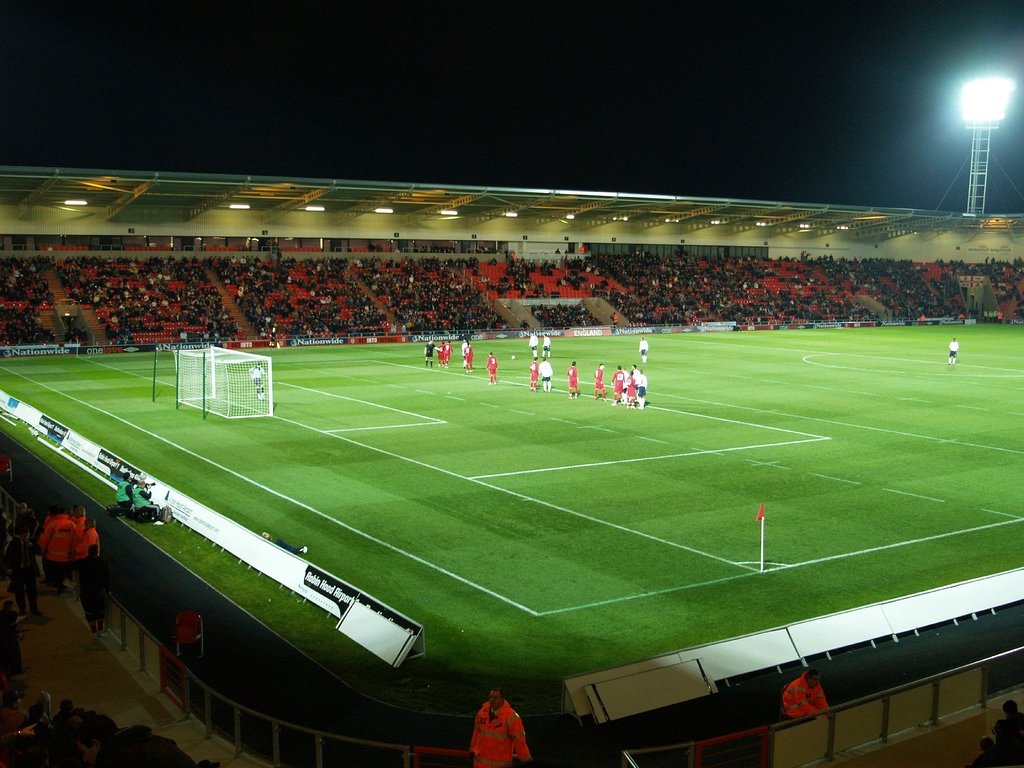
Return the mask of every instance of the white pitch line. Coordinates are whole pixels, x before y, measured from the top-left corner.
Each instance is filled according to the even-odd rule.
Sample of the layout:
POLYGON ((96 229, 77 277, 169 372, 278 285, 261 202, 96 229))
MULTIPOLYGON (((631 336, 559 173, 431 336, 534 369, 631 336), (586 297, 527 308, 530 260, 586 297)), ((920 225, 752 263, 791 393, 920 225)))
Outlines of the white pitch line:
POLYGON ((666 445, 671 444, 667 441, 658 439, 645 436, 637 436, 639 439, 657 443, 666 445))
MULTIPOLYGON (((342 435, 328 433, 318 428, 290 419, 278 416, 278 421, 292 424, 346 443, 458 479, 476 484, 494 491, 631 535, 750 571, 756 570, 751 566, 735 562, 717 555, 573 510, 518 492, 476 479, 463 476, 449 470, 415 459, 364 443, 342 435)), ((540 613, 522 604, 422 558, 388 543, 326 514, 302 502, 295 500, 236 471, 229 469, 122 418, 20 374, 15 374, 49 390, 117 420, 180 450, 187 454, 218 468, 258 488, 307 510, 334 524, 401 555, 523 611, 531 616, 540 616, 540 613)))
MULTIPOLYGON (((538 617, 542 617, 572 612, 621 603, 657 596, 712 586, 742 578, 748 578, 760 575, 757 568, 751 567, 751 572, 731 575, 715 579, 611 598, 578 605, 538 612, 538 617)), ((786 570, 805 567, 847 558, 860 556, 927 542, 1024 522, 1024 517, 1018 517, 1010 520, 943 533, 911 540, 840 554, 829 556, 792 564, 776 564, 772 570, 786 570)))
POLYGON ((959 404, 952 404, 954 405, 952 407, 957 408, 987 412, 991 410, 989 408, 959 404))
POLYGON ((940 443, 955 443, 961 446, 1012 454, 1019 455, 1024 455, 1024 450, 1015 449, 960 441, 954 438, 944 438, 885 428, 793 413, 778 410, 764 409, 754 407, 671 394, 663 394, 658 397, 672 398, 709 405, 761 413, 765 413, 831 425, 895 435, 940 443))
POLYGON ((830 440, 828 437, 817 437, 812 439, 732 447, 709 450, 699 450, 663 455, 611 460, 604 461, 546 467, 498 473, 471 476, 467 478, 473 481, 523 475, 572 470, 653 461, 657 461, 703 455, 742 451, 802 444, 830 440))
POLYGON ((614 434, 618 434, 618 430, 615 430, 608 428, 595 425, 582 425, 577 428, 582 429, 588 429, 610 433, 614 434))
POLYGON ((514 409, 510 409, 509 408, 510 412, 522 415, 531 416, 535 416, 536 414, 535 413, 514 409))
POLYGON ((882 490, 887 492, 932 501, 939 503, 946 503, 946 500, 913 493, 898 490, 889 488, 883 488, 882 490))
POLYGON ((480 401, 479 405, 483 407, 487 407, 495 409, 500 409, 503 407, 494 404, 481 402, 480 401))
POLYGON ((855 485, 862 485, 862 483, 858 481, 854 481, 833 476, 823 474, 815 473, 808 473, 813 476, 844 483, 855 485))
POLYGON ((982 511, 988 513, 994 514, 1006 517, 1017 520, 1022 518, 1020 517, 1022 516, 1009 513, 983 508, 982 511))
POLYGON ((277 382, 278 387, 287 387, 327 397, 356 403, 397 413, 431 422, 442 422, 443 420, 423 414, 418 413, 383 405, 375 402, 350 397, 318 389, 293 384, 285 382, 277 382))
MULTIPOLYGON (((533 616, 538 615, 535 611, 507 597, 433 563, 333 517, 310 505, 286 495, 243 474, 218 463, 145 428, 101 408, 21 374, 14 374, 48 390, 137 430, 142 433, 183 453, 218 469, 269 494, 315 514, 326 521, 364 538, 392 552, 408 558, 422 565, 491 596, 500 601, 517 608, 533 616)), ((336 435, 329 436, 364 447, 368 447, 355 441, 336 435)), ((279 420, 304 426, 289 419, 283 419, 279 420)))
MULTIPOLYGON (((748 568, 748 567, 712 553, 688 546, 577 511, 490 483, 485 482, 480 478, 463 476, 453 471, 381 448, 363 443, 341 435, 327 435, 333 438, 342 440, 352 445, 427 469, 460 480, 473 483, 509 496, 572 516, 625 533, 737 567, 748 568)), ((276 417, 281 421, 321 434, 327 434, 321 429, 288 418, 276 417)), ((540 615, 537 612, 523 608, 532 615, 540 615)), ((513 604, 509 598, 504 601, 513 604)), ((463 579, 464 583, 473 584, 463 579)))
POLYGON ((461 401, 465 401, 465 398, 459 397, 448 394, 444 396, 447 397, 445 398, 461 401))
POLYGON ((390 425, 329 429, 324 431, 328 433, 342 433, 368 431, 403 428, 446 425, 446 421, 439 420, 437 421, 390 425))

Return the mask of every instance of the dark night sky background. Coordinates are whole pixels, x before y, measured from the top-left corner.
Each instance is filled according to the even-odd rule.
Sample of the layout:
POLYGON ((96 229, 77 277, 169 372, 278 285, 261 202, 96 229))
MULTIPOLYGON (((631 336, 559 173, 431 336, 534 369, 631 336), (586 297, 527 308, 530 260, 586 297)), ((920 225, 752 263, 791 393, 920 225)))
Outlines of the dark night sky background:
POLYGON ((238 174, 611 191, 964 211, 971 136, 959 116, 959 88, 976 75, 1005 74, 1021 84, 992 143, 987 212, 1024 212, 1024 34, 1024 4, 1018 2, 783 2, 710 3, 502 2, 205 2, 63 3, 40 1, 0 4, 0 165, 238 174))

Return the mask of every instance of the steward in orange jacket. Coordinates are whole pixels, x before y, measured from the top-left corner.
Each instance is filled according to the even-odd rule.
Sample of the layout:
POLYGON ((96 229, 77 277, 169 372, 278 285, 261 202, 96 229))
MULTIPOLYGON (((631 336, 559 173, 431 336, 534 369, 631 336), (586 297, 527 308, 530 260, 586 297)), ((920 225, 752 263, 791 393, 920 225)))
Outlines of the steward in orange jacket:
POLYGON ((95 545, 99 548, 99 536, 93 517, 84 518, 84 530, 76 537, 73 548, 72 557, 73 562, 85 559, 88 555, 90 546, 95 545))
POLYGON ((488 701, 484 702, 476 716, 470 750, 474 759, 474 768, 508 768, 513 765, 514 756, 524 763, 531 762, 532 758, 525 739, 525 731, 521 719, 505 699, 501 689, 492 689, 489 693, 488 701))
POLYGON ((66 588, 63 584, 67 567, 71 560, 76 530, 75 523, 63 509, 58 507, 51 507, 50 513, 45 522, 44 529, 39 539, 38 548, 43 559, 44 573, 48 584, 57 588, 58 592, 63 592, 66 588))
POLYGON ((782 700, 782 709, 785 716, 791 719, 797 719, 816 714, 829 707, 820 683, 820 675, 816 669, 808 668, 801 676, 787 685, 783 691, 782 700))

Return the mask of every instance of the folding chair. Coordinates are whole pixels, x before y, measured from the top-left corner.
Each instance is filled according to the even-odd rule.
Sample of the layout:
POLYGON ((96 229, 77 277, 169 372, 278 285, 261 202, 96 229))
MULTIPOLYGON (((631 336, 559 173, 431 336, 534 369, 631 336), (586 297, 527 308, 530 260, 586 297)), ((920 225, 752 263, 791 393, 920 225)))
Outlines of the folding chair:
POLYGON ((11 457, 7 455, 0 455, 0 475, 6 474, 9 481, 13 482, 13 465, 11 457))
POLYGON ((174 632, 174 638, 176 645, 176 655, 181 656, 181 644, 199 645, 199 656, 202 657, 204 653, 204 634, 203 619, 197 611, 188 610, 177 613, 174 632))

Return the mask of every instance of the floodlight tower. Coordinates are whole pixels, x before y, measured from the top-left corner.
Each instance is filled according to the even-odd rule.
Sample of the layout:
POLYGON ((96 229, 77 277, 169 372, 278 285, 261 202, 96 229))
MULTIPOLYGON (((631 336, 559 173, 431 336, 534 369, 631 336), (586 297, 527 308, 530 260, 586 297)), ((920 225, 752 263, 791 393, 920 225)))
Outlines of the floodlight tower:
POLYGON ((992 130, 998 128, 999 121, 1004 118, 1009 97, 1015 86, 1012 81, 1000 78, 985 78, 966 83, 962 93, 962 115, 973 135, 967 214, 973 216, 984 215, 989 151, 992 130))

